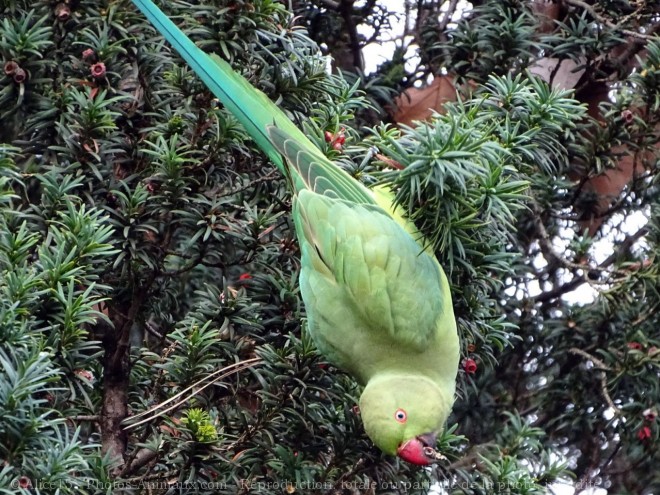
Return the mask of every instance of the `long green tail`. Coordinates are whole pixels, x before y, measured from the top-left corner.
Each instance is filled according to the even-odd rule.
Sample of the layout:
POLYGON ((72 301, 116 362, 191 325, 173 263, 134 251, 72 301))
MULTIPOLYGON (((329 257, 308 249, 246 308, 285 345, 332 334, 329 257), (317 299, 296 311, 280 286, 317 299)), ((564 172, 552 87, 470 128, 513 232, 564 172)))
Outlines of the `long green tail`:
POLYGON ((140 9, 151 23, 179 53, 212 92, 239 121, 257 144, 283 173, 290 177, 295 190, 308 189, 324 194, 359 203, 376 204, 373 195, 363 186, 327 159, 294 123, 265 95, 232 69, 228 63, 216 56, 207 54, 200 49, 150 0, 133 0, 134 4, 140 9))

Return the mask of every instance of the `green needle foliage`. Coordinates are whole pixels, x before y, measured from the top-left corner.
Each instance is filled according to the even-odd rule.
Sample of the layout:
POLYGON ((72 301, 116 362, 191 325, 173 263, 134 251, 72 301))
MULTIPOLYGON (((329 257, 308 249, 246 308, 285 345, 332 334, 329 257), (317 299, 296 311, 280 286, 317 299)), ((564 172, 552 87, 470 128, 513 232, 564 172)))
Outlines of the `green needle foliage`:
POLYGON ((462 342, 457 403, 437 446, 447 458, 429 470, 416 468, 379 452, 365 436, 355 401, 361 391, 353 380, 320 357, 306 332, 305 312, 298 289, 299 251, 289 214, 292 202, 283 177, 263 157, 240 126, 127 1, 54 2, 5 0, 0 10, 0 493, 264 493, 358 493, 545 494, 562 482, 580 491, 597 486, 612 493, 649 494, 659 490, 660 276, 655 260, 660 233, 659 173, 660 59, 657 12, 651 2, 566 2, 542 9, 541 2, 478 2, 460 13, 455 2, 424 1, 396 14, 390 2, 298 1, 291 8, 271 0, 162 3, 169 15, 204 50, 217 53, 282 107, 323 152, 364 183, 387 185, 426 237, 449 275, 462 342), (432 75, 450 75, 458 96, 425 122, 398 126, 385 111, 399 91, 432 75), (367 44, 383 40, 402 21, 409 28, 391 57, 367 75, 360 55, 367 44), (343 147, 325 137, 345 133, 343 147), (324 54, 334 55, 333 72, 324 54))

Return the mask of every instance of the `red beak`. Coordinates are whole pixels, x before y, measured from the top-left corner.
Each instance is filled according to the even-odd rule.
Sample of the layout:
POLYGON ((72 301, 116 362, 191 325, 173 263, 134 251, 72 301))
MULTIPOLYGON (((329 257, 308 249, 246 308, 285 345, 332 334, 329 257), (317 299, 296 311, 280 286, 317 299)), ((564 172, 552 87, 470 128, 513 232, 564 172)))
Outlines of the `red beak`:
POLYGON ((436 443, 436 433, 425 433, 427 434, 420 435, 401 444, 397 450, 397 454, 405 461, 415 465, 426 466, 433 462, 435 458, 426 454, 430 449, 433 453, 436 443))

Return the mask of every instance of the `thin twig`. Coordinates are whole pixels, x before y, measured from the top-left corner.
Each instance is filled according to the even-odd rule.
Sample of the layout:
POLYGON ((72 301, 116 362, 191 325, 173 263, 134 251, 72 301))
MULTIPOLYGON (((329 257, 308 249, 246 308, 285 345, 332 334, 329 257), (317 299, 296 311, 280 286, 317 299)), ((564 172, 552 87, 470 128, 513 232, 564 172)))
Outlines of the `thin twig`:
MULTIPOLYGON (((602 270, 608 267, 612 264, 639 239, 645 236, 648 232, 648 227, 643 227, 626 238, 613 253, 596 267, 587 271, 602 270)), ((570 281, 550 291, 541 293, 533 299, 534 303, 543 303, 561 296, 566 293, 571 291, 583 283, 587 282, 587 275, 575 276, 571 281, 570 281)))
POLYGON ((605 371, 612 371, 612 369, 599 359, 588 353, 578 348, 573 347, 568 350, 569 353, 579 355, 591 361, 598 367, 600 388, 601 394, 607 405, 618 415, 622 415, 622 411, 614 403, 607 388, 606 375, 605 371))
POLYGON ((438 26, 438 32, 442 33, 447 27, 452 18, 452 17, 456 10, 458 4, 458 0, 450 0, 446 13, 441 21, 438 26))
POLYGON ((101 419, 99 415, 77 415, 71 417, 65 418, 72 421, 82 421, 97 422, 101 419))
POLYGON ((638 32, 620 28, 619 26, 603 16, 597 13, 593 6, 581 0, 564 0, 564 3, 581 8, 588 12, 594 19, 612 29, 619 31, 623 34, 640 40, 649 41, 653 38, 652 37, 638 32))
POLYGON ((260 362, 261 358, 252 358, 247 360, 238 362, 220 369, 201 379, 165 401, 144 412, 131 416, 126 420, 133 420, 147 415, 147 417, 137 422, 126 425, 124 429, 128 430, 159 417, 172 410, 175 409, 208 387, 220 380, 230 375, 253 366, 260 362), (159 410, 168 404, 175 401, 182 396, 192 390, 194 390, 190 395, 163 410, 159 410), (198 389, 193 389, 207 380, 210 380, 198 389), (160 411, 152 416, 148 416, 157 411, 160 411))
POLYGON ((353 60, 353 66, 361 71, 364 70, 364 63, 360 41, 360 39, 354 17, 354 0, 341 0, 338 7, 338 12, 344 20, 344 23, 349 36, 350 43, 349 44, 353 60))
POLYGON ((572 347, 567 351, 573 354, 579 355, 583 357, 588 360, 592 361, 600 370, 608 371, 612 371, 612 369, 599 359, 585 351, 578 348, 572 347))
POLYGON ((146 320, 144 324, 146 331, 160 340, 165 340, 169 343, 173 342, 172 341, 172 340, 168 338, 163 334, 159 332, 153 324, 146 320))
POLYGON ((279 171, 273 169, 263 176, 256 179, 252 180, 246 184, 235 189, 230 190, 217 195, 217 198, 232 196, 236 194, 252 188, 258 184, 266 182, 271 182, 279 175, 279 171))

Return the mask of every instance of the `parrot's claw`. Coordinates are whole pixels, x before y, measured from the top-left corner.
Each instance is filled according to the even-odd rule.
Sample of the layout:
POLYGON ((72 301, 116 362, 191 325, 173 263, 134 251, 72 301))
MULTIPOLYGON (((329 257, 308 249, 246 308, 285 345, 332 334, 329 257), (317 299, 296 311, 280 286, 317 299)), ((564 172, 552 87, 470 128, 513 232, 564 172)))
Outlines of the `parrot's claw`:
POLYGON ((424 448, 424 454, 430 459, 434 460, 435 462, 446 461, 447 461, 447 458, 442 454, 433 448, 428 446, 424 448))

